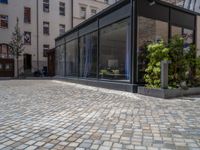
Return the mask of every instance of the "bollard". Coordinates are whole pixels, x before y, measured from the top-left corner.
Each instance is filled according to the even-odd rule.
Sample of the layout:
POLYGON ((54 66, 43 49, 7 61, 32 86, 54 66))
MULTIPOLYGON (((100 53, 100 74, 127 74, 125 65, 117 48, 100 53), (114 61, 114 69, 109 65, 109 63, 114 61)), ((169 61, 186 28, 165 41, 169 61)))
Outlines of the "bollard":
POLYGON ((168 67, 171 62, 172 61, 165 60, 163 61, 161 61, 161 88, 163 89, 167 89, 168 87, 168 72, 169 68, 168 70, 169 67, 168 67))

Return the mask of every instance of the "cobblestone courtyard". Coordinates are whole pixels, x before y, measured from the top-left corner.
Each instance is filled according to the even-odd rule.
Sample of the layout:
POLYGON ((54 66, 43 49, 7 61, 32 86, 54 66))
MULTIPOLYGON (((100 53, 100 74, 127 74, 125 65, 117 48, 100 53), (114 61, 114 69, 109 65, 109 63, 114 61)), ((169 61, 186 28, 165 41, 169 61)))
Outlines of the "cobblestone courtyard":
POLYGON ((41 80, 15 80, 11 81, 0 81, 0 149, 25 149, 29 150, 38 149, 64 149, 69 150, 99 149, 103 150, 112 149, 124 149, 153 150, 159 149, 163 150, 170 149, 177 149, 182 150, 189 149, 200 150, 200 98, 196 97, 168 100, 164 100, 142 96, 135 94, 90 87, 69 83, 59 81, 41 80))

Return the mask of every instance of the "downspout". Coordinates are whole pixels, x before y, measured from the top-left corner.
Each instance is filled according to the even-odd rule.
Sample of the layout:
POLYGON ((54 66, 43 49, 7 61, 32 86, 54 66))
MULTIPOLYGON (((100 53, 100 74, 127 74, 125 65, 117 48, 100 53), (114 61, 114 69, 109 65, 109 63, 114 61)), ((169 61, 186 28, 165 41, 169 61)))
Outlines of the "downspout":
POLYGON ((38 6, 39 4, 38 0, 36 2, 37 6, 35 7, 37 8, 36 11, 36 19, 37 33, 37 70, 39 70, 39 10, 38 6))
POLYGON ((71 0, 71 28, 73 28, 74 24, 73 26, 73 22, 74 12, 73 13, 74 7, 73 9, 74 5, 74 0, 71 0))

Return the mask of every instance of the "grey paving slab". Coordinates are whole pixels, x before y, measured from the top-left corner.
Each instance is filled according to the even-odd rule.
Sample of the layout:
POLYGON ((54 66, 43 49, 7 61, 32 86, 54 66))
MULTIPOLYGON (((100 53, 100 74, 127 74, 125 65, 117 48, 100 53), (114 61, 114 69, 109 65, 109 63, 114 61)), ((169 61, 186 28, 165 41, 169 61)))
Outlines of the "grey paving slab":
POLYGON ((0 81, 0 149, 24 149, 31 150, 38 149, 67 150, 74 149, 81 150, 100 149, 104 150, 108 149, 112 149, 165 150, 169 149, 186 150, 200 150, 200 96, 189 97, 167 100, 143 96, 136 94, 110 90, 86 86, 54 80, 8 80, 6 81, 0 81))

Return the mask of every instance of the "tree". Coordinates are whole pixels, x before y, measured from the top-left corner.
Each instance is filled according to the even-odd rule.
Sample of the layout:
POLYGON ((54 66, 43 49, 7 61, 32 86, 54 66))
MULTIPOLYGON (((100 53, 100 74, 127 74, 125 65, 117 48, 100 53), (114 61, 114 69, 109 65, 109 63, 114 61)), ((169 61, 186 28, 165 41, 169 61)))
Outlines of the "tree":
POLYGON ((10 46, 12 55, 16 58, 17 62, 17 78, 19 75, 19 55, 20 57, 23 52, 24 50, 23 38, 23 34, 21 34, 20 29, 18 23, 19 25, 19 21, 17 17, 17 21, 13 34, 12 32, 12 37, 10 42, 9 45, 10 46))

